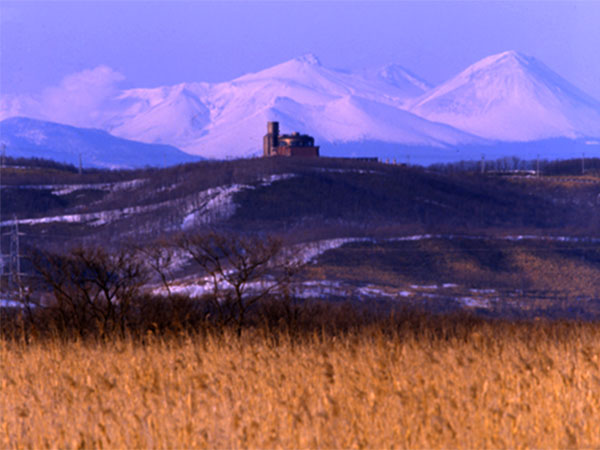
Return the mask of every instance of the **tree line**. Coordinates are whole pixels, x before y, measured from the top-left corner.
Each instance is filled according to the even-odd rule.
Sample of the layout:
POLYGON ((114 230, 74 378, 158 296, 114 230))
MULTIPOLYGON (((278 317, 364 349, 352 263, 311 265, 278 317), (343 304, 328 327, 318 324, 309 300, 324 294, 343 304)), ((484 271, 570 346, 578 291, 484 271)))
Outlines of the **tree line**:
POLYGON ((33 251, 29 258, 34 273, 23 281, 21 308, 4 312, 3 333, 54 333, 82 338, 90 336, 104 338, 151 332, 161 333, 168 330, 204 327, 233 327, 239 336, 247 325, 252 311, 259 303, 277 300, 288 309, 293 302, 289 283, 302 267, 302 261, 284 245, 282 240, 269 236, 243 235, 210 231, 182 234, 143 246, 126 246, 111 252, 99 246, 77 247, 65 252, 33 251), (198 300, 179 293, 175 282, 182 276, 204 287, 204 292, 198 300))

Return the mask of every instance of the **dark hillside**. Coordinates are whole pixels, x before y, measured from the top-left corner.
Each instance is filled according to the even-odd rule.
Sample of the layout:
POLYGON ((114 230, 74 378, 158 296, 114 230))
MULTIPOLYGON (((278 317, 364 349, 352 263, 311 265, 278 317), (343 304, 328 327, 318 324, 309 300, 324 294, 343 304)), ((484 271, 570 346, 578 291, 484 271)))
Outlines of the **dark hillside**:
POLYGON ((591 239, 564 241, 557 239, 516 239, 509 237, 444 236, 416 236, 414 240, 382 239, 352 242, 326 252, 302 275, 308 280, 321 280, 310 284, 343 297, 363 298, 371 296, 414 304, 419 307, 439 312, 455 308, 469 308, 478 313, 487 316, 523 318, 540 317, 567 317, 582 320, 598 320, 600 314, 600 241, 591 239))
POLYGON ((586 188, 570 189, 562 187, 549 193, 543 183, 534 186, 514 180, 481 176, 477 174, 441 175, 421 169, 383 166, 383 170, 367 171, 336 171, 318 170, 300 173, 294 177, 280 181, 274 185, 238 192, 235 197, 238 207, 232 221, 238 226, 259 228, 266 226, 273 228, 281 226, 289 227, 306 220, 319 221, 326 223, 360 223, 366 226, 417 225, 429 230, 484 229, 491 227, 557 229, 568 227, 587 229, 589 224, 597 222, 599 216, 596 208, 575 208, 574 204, 593 199, 586 188))
POLYGON ((408 167, 345 159, 258 158, 232 161, 209 161, 158 169, 110 171, 97 170, 74 173, 71 167, 7 168, 2 169, 2 215, 3 231, 10 227, 13 214, 19 219, 24 242, 29 245, 62 245, 67 241, 101 242, 106 245, 155 238, 164 234, 205 228, 283 234, 295 241, 310 240, 340 236, 391 236, 417 232, 434 232, 492 233, 498 230, 553 234, 598 234, 600 230, 600 206, 596 200, 600 190, 600 179, 590 176, 561 178, 552 176, 535 178, 486 176, 476 173, 440 173, 417 167, 408 167))

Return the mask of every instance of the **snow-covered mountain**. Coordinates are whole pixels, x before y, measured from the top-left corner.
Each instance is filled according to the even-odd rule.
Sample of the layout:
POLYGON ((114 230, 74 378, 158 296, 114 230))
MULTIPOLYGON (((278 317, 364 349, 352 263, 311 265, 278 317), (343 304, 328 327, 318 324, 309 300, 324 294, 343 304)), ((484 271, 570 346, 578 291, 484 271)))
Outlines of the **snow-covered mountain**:
POLYGON ((314 55, 306 55, 259 72, 245 75, 229 82, 215 84, 199 83, 182 84, 167 88, 126 90, 119 97, 121 111, 104 123, 103 127, 118 136, 149 142, 172 143, 187 152, 215 158, 247 156, 260 153, 267 120, 280 120, 283 132, 298 131, 310 133, 321 144, 367 141, 400 142, 404 144, 443 147, 474 141, 474 137, 448 126, 429 122, 405 110, 404 105, 408 100, 424 93, 429 85, 398 65, 392 65, 376 70, 353 73, 334 70, 323 67, 314 55))
POLYGON ((84 167, 117 168, 132 168, 150 166, 164 166, 196 161, 203 159, 185 153, 172 146, 142 143, 114 137, 102 130, 78 128, 55 123, 20 117, 14 117, 0 122, 0 144, 4 145, 9 156, 18 157, 36 157, 56 160, 56 161, 78 165, 80 154, 84 167))
POLYGON ((392 64, 379 68, 351 72, 326 68, 312 55, 307 55, 222 83, 187 83, 148 89, 130 89, 119 91, 101 105, 108 106, 90 112, 85 121, 118 137, 154 144, 173 145, 191 154, 214 158, 242 157, 260 155, 267 121, 279 121, 282 133, 297 131, 314 135, 323 155, 348 156, 374 156, 405 159, 420 163, 477 158, 484 154, 492 158, 515 155, 529 158, 539 153, 548 158, 569 157, 600 152, 600 145, 586 145, 600 141, 600 103, 582 92, 535 59, 511 51, 485 58, 444 84, 433 87, 399 65, 392 64))
POLYGON ((389 64, 382 67, 373 69, 366 69, 359 72, 367 81, 374 83, 383 83, 394 86, 402 90, 405 96, 409 98, 415 97, 426 91, 430 90, 432 87, 429 83, 419 78, 419 77, 398 64, 389 64))
POLYGON ((428 92, 416 101, 410 111, 432 121, 444 123, 482 137, 503 141, 534 141, 544 139, 564 137, 574 139, 600 136, 600 103, 578 89, 537 60, 514 51, 509 51, 488 57, 474 64, 452 79, 428 92))

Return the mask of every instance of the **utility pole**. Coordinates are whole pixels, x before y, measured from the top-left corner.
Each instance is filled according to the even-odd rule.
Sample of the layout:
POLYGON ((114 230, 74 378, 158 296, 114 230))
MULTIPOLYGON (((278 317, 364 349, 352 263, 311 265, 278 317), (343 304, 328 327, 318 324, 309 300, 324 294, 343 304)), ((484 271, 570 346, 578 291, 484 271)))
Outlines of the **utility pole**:
POLYGON ((79 153, 79 175, 82 175, 82 155, 83 154, 79 153))
POLYGON ((582 175, 584 175, 585 171, 585 153, 582 153, 581 166, 582 175))
POLYGON ((3 234, 10 236, 10 246, 9 255, 2 255, 4 262, 4 257, 8 256, 8 289, 14 291, 18 291, 19 295, 19 298, 22 298, 22 291, 21 276, 23 275, 21 271, 20 237, 25 234, 19 231, 19 224, 15 214, 13 217, 13 223, 12 230, 3 234))
POLYGON ((2 142, 1 149, 1 168, 3 168, 5 167, 6 149, 6 145, 3 143, 2 142))
POLYGON ((537 153, 536 164, 536 177, 539 177, 540 173, 539 160, 540 155, 538 154, 537 153))

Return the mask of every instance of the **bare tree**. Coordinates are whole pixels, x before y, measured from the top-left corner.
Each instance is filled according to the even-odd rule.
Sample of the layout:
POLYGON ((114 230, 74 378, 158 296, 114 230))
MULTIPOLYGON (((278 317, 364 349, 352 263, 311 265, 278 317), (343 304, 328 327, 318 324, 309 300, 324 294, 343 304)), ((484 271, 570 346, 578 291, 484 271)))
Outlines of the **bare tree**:
POLYGON ((228 235, 211 232, 179 236, 176 242, 177 247, 184 251, 201 269, 203 274, 211 283, 214 306, 223 325, 233 321, 236 326, 238 335, 241 335, 250 308, 260 300, 272 295, 287 295, 290 279, 300 268, 299 260, 285 251, 282 241, 278 239, 253 236, 228 235))
POLYGON ((142 258, 144 262, 150 270, 158 275, 161 283, 165 289, 168 296, 171 296, 171 283, 174 277, 172 272, 175 260, 175 247, 171 245, 165 240, 158 240, 147 245, 133 247, 133 250, 142 258))
POLYGON ((123 250, 110 254, 98 247, 92 248, 77 248, 66 254, 39 252, 32 257, 32 262, 41 282, 41 288, 51 292, 54 298, 54 305, 50 306, 56 309, 64 327, 74 327, 82 337, 91 330, 99 330, 102 337, 118 329, 124 336, 127 325, 127 318, 133 302, 148 279, 146 268, 138 255, 128 250, 123 250))

